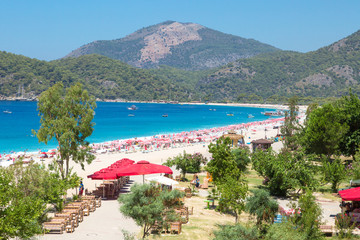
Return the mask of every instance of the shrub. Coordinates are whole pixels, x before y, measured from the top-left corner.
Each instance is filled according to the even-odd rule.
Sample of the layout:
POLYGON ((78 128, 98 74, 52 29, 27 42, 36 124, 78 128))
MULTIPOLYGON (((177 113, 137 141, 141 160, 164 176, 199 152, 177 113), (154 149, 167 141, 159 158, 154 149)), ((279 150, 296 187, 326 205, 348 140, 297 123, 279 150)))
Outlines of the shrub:
POLYGON ((235 240, 233 239, 240 240, 257 240, 259 239, 259 235, 257 229, 253 227, 244 226, 240 224, 235 224, 237 225, 219 225, 219 230, 213 232, 215 236, 214 240, 235 240))

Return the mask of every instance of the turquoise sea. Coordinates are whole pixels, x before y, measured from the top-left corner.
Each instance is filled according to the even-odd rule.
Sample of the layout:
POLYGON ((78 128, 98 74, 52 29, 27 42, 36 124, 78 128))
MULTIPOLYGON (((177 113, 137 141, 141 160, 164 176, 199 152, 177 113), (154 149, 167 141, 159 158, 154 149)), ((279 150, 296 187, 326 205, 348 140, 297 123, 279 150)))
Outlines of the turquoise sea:
MULTIPOLYGON (((93 135, 87 139, 92 143, 105 142, 111 140, 150 136, 161 134, 174 133, 237 124, 268 119, 268 118, 260 113, 265 110, 260 108, 203 105, 193 105, 142 103, 116 103, 98 102, 95 116, 93 121, 95 124, 93 135), (138 110, 127 110, 133 104, 137 106, 138 110), (255 118, 248 118, 248 114, 252 114, 255 118), (233 116, 226 116, 232 112, 233 116), (166 113, 169 117, 163 117, 166 113), (135 116, 129 116, 130 113, 135 116)), ((52 142, 47 145, 38 143, 37 138, 32 135, 32 129, 38 129, 40 125, 36 102, 26 102, 0 101, 0 153, 15 151, 37 151, 43 149, 47 149, 56 148, 56 143, 52 142), (4 111, 9 111, 12 113, 4 113, 4 111)))

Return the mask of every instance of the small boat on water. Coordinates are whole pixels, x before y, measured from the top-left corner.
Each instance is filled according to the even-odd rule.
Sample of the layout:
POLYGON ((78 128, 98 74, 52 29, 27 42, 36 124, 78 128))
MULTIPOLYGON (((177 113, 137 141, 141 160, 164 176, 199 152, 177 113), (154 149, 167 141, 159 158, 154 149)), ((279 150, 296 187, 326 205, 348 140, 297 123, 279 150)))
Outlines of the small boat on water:
POLYGON ((136 115, 132 114, 128 114, 129 117, 134 117, 136 115))
POLYGON ((3 113, 8 114, 12 114, 12 112, 7 110, 6 110, 4 111, 3 112, 3 113))
POLYGON ((168 117, 168 114, 163 114, 162 117, 168 117))
POLYGON ((266 116, 271 116, 269 117, 274 116, 283 116, 286 114, 282 111, 279 110, 275 111, 267 111, 260 113, 266 116))
POLYGON ((131 105, 133 106, 128 107, 128 110, 137 110, 138 109, 135 105, 131 105))
POLYGON ((227 116, 234 116, 234 114, 232 113, 228 113, 227 116))
POLYGON ((251 114, 248 114, 248 118, 253 118, 255 117, 251 114))

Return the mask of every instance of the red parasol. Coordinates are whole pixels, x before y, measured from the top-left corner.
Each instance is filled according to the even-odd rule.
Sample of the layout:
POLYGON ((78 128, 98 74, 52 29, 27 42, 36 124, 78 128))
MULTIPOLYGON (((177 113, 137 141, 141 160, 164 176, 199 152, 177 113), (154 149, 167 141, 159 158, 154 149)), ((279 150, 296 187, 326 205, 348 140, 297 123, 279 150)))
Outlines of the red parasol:
POLYGON ((357 188, 353 188, 342 190, 338 192, 343 201, 360 201, 360 187, 355 187, 357 188))
POLYGON ((161 165, 153 164, 143 160, 131 165, 125 166, 127 167, 119 168, 117 171, 117 176, 119 177, 123 176, 142 175, 148 174, 163 173, 172 174, 173 172, 169 167, 161 165))

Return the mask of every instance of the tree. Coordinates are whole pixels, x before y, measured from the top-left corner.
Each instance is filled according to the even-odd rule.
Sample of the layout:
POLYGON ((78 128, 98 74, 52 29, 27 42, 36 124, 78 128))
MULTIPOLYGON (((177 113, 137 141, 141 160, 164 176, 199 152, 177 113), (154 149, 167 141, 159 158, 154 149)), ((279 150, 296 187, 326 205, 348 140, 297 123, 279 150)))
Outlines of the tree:
POLYGON ((286 151, 276 154, 271 148, 266 151, 258 150, 252 155, 252 165, 254 170, 256 170, 259 175, 265 177, 266 183, 271 195, 280 196, 285 196, 289 190, 299 188, 299 190, 303 190, 306 188, 312 188, 316 185, 315 174, 316 170, 311 162, 312 158, 307 157, 300 151, 294 152, 286 151))
POLYGON ((215 184, 220 183, 223 181, 223 177, 227 175, 228 173, 233 171, 237 166, 237 165, 234 159, 234 156, 231 151, 231 140, 228 138, 219 138, 216 143, 217 144, 210 144, 209 147, 209 152, 213 154, 211 159, 208 163, 206 167, 206 170, 211 174, 213 181, 215 184))
POLYGON ((297 96, 292 96, 294 97, 289 98, 288 103, 289 108, 289 112, 285 112, 285 120, 284 125, 281 129, 282 134, 284 134, 285 138, 284 144, 285 148, 287 148, 291 150, 295 150, 296 149, 298 144, 297 141, 297 137, 296 133, 297 133, 299 129, 299 125, 297 117, 298 115, 299 107, 297 106, 298 98, 297 96))
POLYGON ((340 159, 338 158, 331 160, 328 159, 323 157, 322 160, 322 165, 323 181, 329 183, 331 183, 331 189, 334 193, 337 192, 338 187, 342 180, 346 178, 345 169, 345 168, 344 164, 342 164, 340 159))
POLYGON ((349 92, 349 96, 345 96, 338 102, 343 113, 342 115, 343 117, 341 120, 342 123, 347 126, 346 131, 342 140, 340 143, 340 149, 343 154, 347 156, 354 156, 359 148, 360 136, 360 100, 357 95, 353 94, 351 90, 349 92))
POLYGON ((62 83, 57 83, 45 91, 40 95, 38 103, 38 110, 41 117, 40 121, 41 125, 38 131, 33 131, 39 140, 39 142, 44 142, 46 145, 50 140, 55 139, 58 144, 58 150, 60 154, 60 158, 58 161, 61 173, 63 178, 67 177, 69 173, 69 162, 71 158, 75 163, 79 163, 84 170, 84 162, 91 163, 94 157, 89 151, 89 143, 85 139, 92 134, 94 124, 92 122, 96 105, 94 98, 90 96, 86 90, 83 90, 81 84, 77 83, 69 88, 64 92, 62 83))
POLYGON ((238 223, 238 218, 241 213, 245 207, 245 199, 247 195, 248 187, 247 183, 243 177, 239 177, 234 174, 231 174, 224 176, 224 180, 219 184, 217 185, 220 195, 218 210, 222 212, 227 212, 230 210, 234 212, 235 218, 235 223, 238 223))
POLYGON ((166 163, 163 164, 170 167, 175 165, 177 170, 181 170, 181 172, 183 179, 185 179, 186 173, 190 172, 191 173, 196 173, 200 172, 200 168, 201 164, 206 164, 207 160, 201 153, 188 154, 184 151, 183 155, 179 155, 173 158, 169 158, 166 163))
MULTIPOLYGON (((248 189, 247 183, 244 179, 243 173, 238 166, 237 162, 235 161, 236 155, 232 153, 230 146, 231 146, 231 140, 228 138, 219 138, 216 144, 209 144, 209 152, 212 153, 212 158, 208 164, 207 163, 206 170, 211 174, 214 183, 217 187, 219 192, 220 197, 218 210, 222 212, 227 212, 230 210, 234 212, 235 218, 235 222, 238 222, 238 217, 241 213, 244 208, 244 201, 246 197, 248 189)), ((239 164, 242 165, 243 163, 239 164)))
POLYGON ((239 147, 241 148, 236 148, 231 151, 234 156, 234 159, 237 165, 237 166, 241 172, 245 172, 249 163, 251 162, 250 155, 250 151, 248 147, 239 147))
POLYGON ((67 179, 62 179, 59 173, 54 170, 47 170, 44 165, 32 164, 25 166, 21 162, 6 168, 0 168, 0 230, 0 239, 5 239, 17 237, 24 238, 29 238, 36 234, 43 232, 41 223, 45 217, 47 204, 52 204, 56 206, 62 206, 63 201, 62 197, 68 188, 78 185, 78 177, 73 173, 71 178, 72 183, 67 179))
POLYGON ((315 198, 310 190, 307 190, 305 194, 301 195, 298 202, 298 208, 294 207, 295 211, 295 215, 290 221, 294 223, 297 227, 306 237, 306 239, 323 239, 323 235, 319 228, 321 224, 322 210, 318 203, 316 203, 315 198))
POLYGON ((302 143, 307 153, 313 153, 319 155, 323 154, 327 156, 328 159, 330 159, 331 155, 335 154, 339 152, 339 143, 343 140, 344 136, 347 131, 348 127, 342 121, 342 115, 339 109, 335 107, 331 104, 326 104, 321 107, 314 109, 308 117, 302 136, 302 143))
POLYGON ((256 189, 258 190, 253 190, 253 195, 247 198, 246 203, 246 211, 251 215, 256 216, 257 221, 256 224, 260 230, 263 230, 264 224, 263 226, 263 222, 270 223, 272 223, 276 213, 278 210, 278 204, 275 200, 271 200, 269 192, 261 189, 256 189))
POLYGON ((143 232, 142 237, 144 238, 148 235, 151 228, 156 222, 161 223, 163 222, 164 214, 165 207, 170 210, 177 205, 177 200, 183 196, 183 193, 176 190, 170 192, 166 191, 162 191, 159 187, 157 187, 153 184, 136 184, 131 187, 131 193, 129 194, 121 195, 118 200, 121 204, 120 210, 125 216, 130 217, 135 221, 138 225, 143 227, 143 232))

